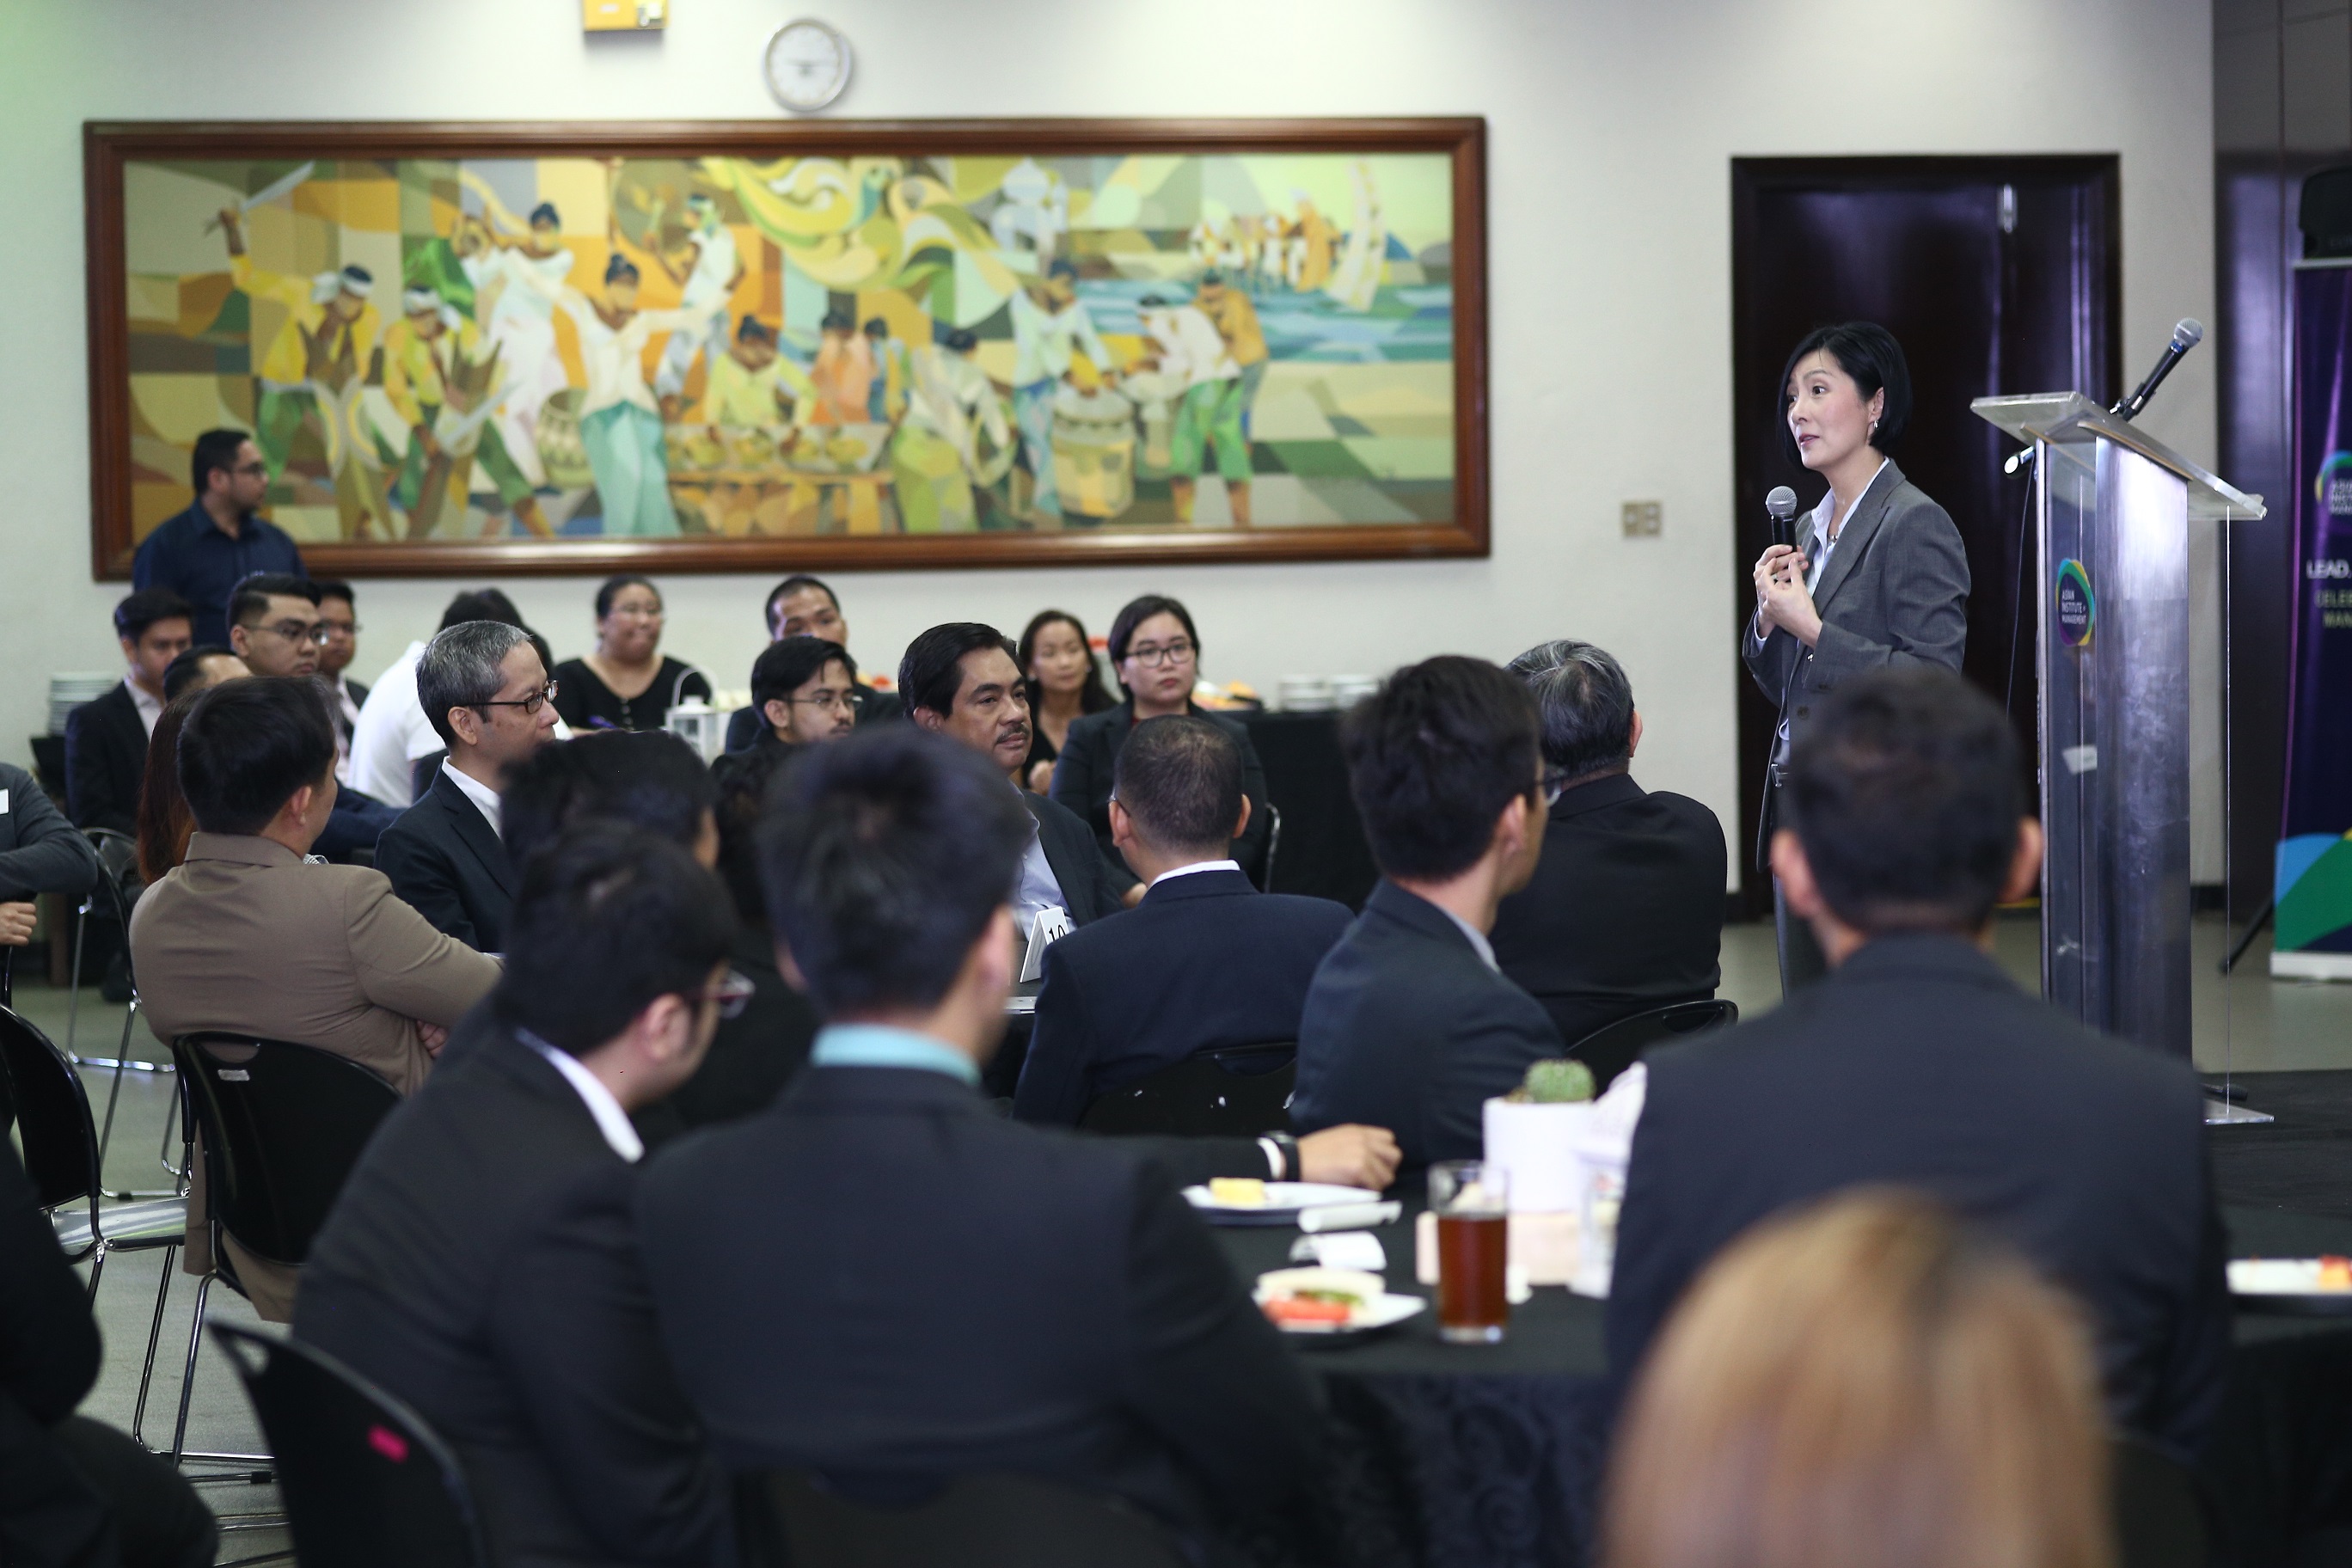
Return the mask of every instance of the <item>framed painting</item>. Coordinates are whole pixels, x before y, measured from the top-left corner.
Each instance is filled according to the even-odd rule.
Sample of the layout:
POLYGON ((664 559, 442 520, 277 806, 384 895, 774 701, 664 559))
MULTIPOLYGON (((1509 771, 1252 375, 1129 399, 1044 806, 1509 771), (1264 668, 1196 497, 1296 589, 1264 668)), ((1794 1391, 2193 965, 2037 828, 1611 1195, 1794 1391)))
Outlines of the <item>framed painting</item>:
POLYGON ((139 541, 188 504, 192 444, 212 428, 249 431, 269 471, 266 513, 297 538, 314 570, 341 575, 920 567, 1480 555, 1489 548, 1482 120, 499 124, 387 123, 91 124, 85 126, 95 572, 126 577, 139 541))

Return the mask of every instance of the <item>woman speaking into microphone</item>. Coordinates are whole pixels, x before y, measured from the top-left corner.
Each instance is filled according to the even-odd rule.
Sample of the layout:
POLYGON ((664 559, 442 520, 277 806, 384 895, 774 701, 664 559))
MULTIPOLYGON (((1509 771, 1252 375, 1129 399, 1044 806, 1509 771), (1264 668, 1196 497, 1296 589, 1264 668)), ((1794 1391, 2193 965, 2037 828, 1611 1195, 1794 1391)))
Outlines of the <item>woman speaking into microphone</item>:
MULTIPOLYGON (((1743 639, 1743 659, 1759 687, 1779 710, 1759 837, 1758 869, 1769 869, 1780 795, 1792 745, 1801 742, 1813 703, 1866 670, 1933 663, 1957 671, 1963 658, 1970 576, 1962 539, 1947 511, 1907 480, 1892 458, 1908 425, 1913 401, 1905 355, 1893 335, 1873 322, 1819 328, 1801 341, 1786 363, 1780 387, 1784 451, 1829 484, 1818 506, 1799 519, 1794 545, 1772 544, 1754 564, 1756 610, 1743 639)), ((1825 973, 1827 964, 1809 926, 1791 916, 1775 876, 1775 907, 1783 994, 1825 973)))

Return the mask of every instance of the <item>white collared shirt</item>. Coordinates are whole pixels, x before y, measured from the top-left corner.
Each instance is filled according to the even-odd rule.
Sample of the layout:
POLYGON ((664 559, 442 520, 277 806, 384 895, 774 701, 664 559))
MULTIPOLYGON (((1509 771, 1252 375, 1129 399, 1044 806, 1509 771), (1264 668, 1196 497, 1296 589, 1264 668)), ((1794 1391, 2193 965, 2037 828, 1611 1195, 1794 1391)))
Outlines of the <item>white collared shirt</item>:
MULTIPOLYGON (((1829 561, 1852 518, 1850 512, 1834 535, 1829 531, 1836 503, 1834 489, 1827 491, 1811 515, 1811 537, 1817 543, 1817 552, 1811 563, 1807 581, 1808 594, 1817 594, 1829 561)), ((1784 711, 1777 723, 1772 762, 1785 763, 1790 750, 1790 719, 1784 711)), ((1862 492, 1865 497, 1891 459, 1884 459, 1862 492)))
POLYGON ((1454 922, 1488 968, 1499 973, 1499 966, 1488 937, 1452 910, 1442 905, 1434 905, 1454 922))
POLYGON ((1170 869, 1154 878, 1149 886, 1156 887, 1161 883, 1179 877, 1217 871, 1241 872, 1242 868, 1235 860, 1229 858, 1192 863, 1170 869))
POLYGON ((123 683, 132 700, 141 720, 150 738, 163 710, 163 700, 137 684, 130 676, 126 675, 123 683))
POLYGON ((541 1040, 529 1031, 518 1029, 518 1037, 554 1067, 582 1098, 608 1145, 624 1160, 633 1164, 642 1158, 645 1148, 628 1116, 613 1094, 573 1056, 541 1040))
MULTIPOLYGON (((1034 929, 1038 913, 1046 907, 1068 909, 1068 900, 1060 886, 1044 849, 1040 826, 1032 814, 1031 831, 1013 891, 1012 901, 1021 931, 1025 934, 1034 929)), ((1018 784, 1009 784, 1019 795, 1024 793, 1018 784)))
POLYGON ((440 768, 477 806, 488 822, 494 835, 502 836, 502 816, 500 796, 494 789, 456 768, 445 759, 440 768))

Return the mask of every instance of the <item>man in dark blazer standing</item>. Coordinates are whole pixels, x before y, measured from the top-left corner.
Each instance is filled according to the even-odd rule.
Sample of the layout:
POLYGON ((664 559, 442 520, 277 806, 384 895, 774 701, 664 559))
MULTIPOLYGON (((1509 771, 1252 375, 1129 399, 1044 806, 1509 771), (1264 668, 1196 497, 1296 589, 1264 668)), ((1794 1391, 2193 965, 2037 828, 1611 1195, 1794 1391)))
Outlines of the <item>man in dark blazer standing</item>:
POLYGON ((416 683, 420 705, 449 750, 429 790, 383 832, 374 859, 399 895, 442 931, 482 952, 502 952, 504 926, 518 875, 501 841, 499 795, 510 770, 551 738, 557 717, 551 700, 552 685, 526 631, 504 623, 476 620, 439 631, 417 659, 416 683))
POLYGON ((2114 1421, 2186 1457, 2196 1452, 2220 1402, 2231 1329, 2221 1228, 2207 1169, 2200 1088, 2189 1064, 2101 1037, 2018 989, 1985 951, 1995 902, 2033 890, 2042 858, 2039 826, 2026 815, 2013 732, 1999 708, 1948 671, 1917 668, 1862 676, 1817 708, 1795 748, 1772 860, 1789 902, 1810 921, 1832 968, 1825 979, 1737 1030, 1653 1053, 1628 1174, 1606 1320, 1612 1375, 1628 1379, 1688 1282, 1724 1245, 1765 1216, 1839 1189, 1876 1183, 1921 1189, 2005 1235, 2090 1310, 2114 1421))
POLYGON ((1018 927, 1024 942, 1039 911, 1052 905, 1066 910, 1074 924, 1084 926, 1140 900, 1144 885, 1104 858, 1084 819, 1057 803, 1028 792, 1020 784, 1033 734, 1026 689, 1013 646, 997 629, 979 623, 950 623, 928 629, 910 643, 899 665, 898 688, 913 723, 981 752, 1000 766, 1034 822, 1035 833, 1020 866, 1013 901, 1018 927))
POLYGON ((150 734, 165 704, 163 676, 174 658, 192 646, 192 608, 177 593, 161 587, 137 590, 118 603, 112 615, 128 668, 124 680, 68 715, 66 734, 67 811, 76 826, 135 834, 137 805, 150 734))
POLYGON ((1644 791, 1629 774, 1643 728, 1623 670, 1607 652, 1591 644, 1563 638, 1529 649, 1508 667, 1528 687, 1541 715, 1547 786, 1559 789, 1544 830, 1544 850, 1532 881, 1500 903, 1491 940, 1502 973, 1541 1002, 1570 1047, 1595 1031, 1645 1010, 1713 996, 1717 984, 1728 854, 1720 824, 1705 804, 1680 795, 1644 791))
POLYGON ((1072 933, 1047 949, 1031 1045, 1014 1104, 1021 1120, 1075 1126, 1093 1098, 1210 1048, 1296 1040, 1308 987, 1317 967, 1353 918, 1346 907, 1328 900, 1258 893, 1229 854, 1249 814, 1240 749, 1222 729, 1198 717, 1157 717, 1137 727, 1118 757, 1110 814, 1116 846, 1150 889, 1130 916, 1072 933))
POLYGON ((979 1470, 1028 1474, 1122 1498, 1197 1541, 1212 1515, 1245 1516, 1279 1502, 1306 1477, 1318 1419, 1307 1380, 1162 1168, 1114 1142, 1028 1127, 995 1115, 975 1091, 981 1067, 1001 1036, 1016 951, 1006 895, 1032 835, 1000 765, 909 726, 869 728, 802 756, 772 798, 761 844, 777 943, 825 1020, 805 1070, 767 1112, 680 1143, 645 1172, 636 1226, 666 1346, 727 1470, 809 1470, 853 1498, 905 1498, 979 1470))
POLYGON ((533 862, 514 905, 492 1036, 465 1061, 441 1068, 373 1137, 306 1262, 294 1331, 417 1409, 457 1451, 475 1490, 495 1561, 519 1564, 714 1564, 730 1561, 725 1486, 658 1346, 625 1215, 641 1149, 628 1115, 686 1080, 707 1050, 724 1002, 730 924, 722 888, 681 848, 639 828, 601 824, 574 831, 533 862))
POLYGON ((1501 899, 1528 884, 1543 849, 1542 815, 1548 804, 1535 707, 1522 684, 1486 660, 1443 656, 1397 672, 1342 721, 1342 740, 1353 796, 1381 876, 1360 915, 1319 968, 1305 1005, 1292 1121, 1302 1133, 1349 1121, 1392 1128, 1408 1167, 1478 1155, 1483 1146, 1483 1102, 1517 1087, 1529 1062, 1564 1054, 1559 1032, 1539 1004, 1499 973, 1488 939, 1501 899))

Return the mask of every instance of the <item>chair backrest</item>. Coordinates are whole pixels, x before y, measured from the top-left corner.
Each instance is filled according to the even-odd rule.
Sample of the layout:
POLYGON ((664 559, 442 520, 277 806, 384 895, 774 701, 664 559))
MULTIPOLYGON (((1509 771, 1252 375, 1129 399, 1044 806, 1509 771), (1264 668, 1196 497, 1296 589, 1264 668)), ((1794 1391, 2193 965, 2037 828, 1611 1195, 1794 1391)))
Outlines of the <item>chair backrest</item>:
POLYGON ((320 1351, 215 1321, 211 1331, 236 1368, 268 1440, 299 1561, 346 1568, 488 1568, 489 1562, 468 1488, 455 1454, 416 1413, 320 1351))
POLYGON ((737 1486, 739 1546, 746 1568, 1181 1568, 1189 1561, 1163 1528, 1123 1501, 1034 1477, 1002 1474, 959 1478, 921 1503, 902 1509, 848 1500, 801 1472, 778 1471, 745 1476, 737 1486))
POLYGON ((1296 1042, 1286 1041, 1204 1051, 1129 1084, 1096 1095, 1079 1122, 1087 1131, 1109 1134, 1150 1134, 1188 1136, 1252 1136, 1288 1128, 1287 1106, 1296 1079, 1296 1042))
POLYGON ((2215 1537, 2212 1504, 2199 1474, 2137 1436, 2119 1434, 2111 1443, 2111 1484, 2116 1528, 2118 1568, 2209 1568, 2215 1537))
POLYGON ((210 1215, 247 1250, 277 1263, 299 1266, 374 1129, 400 1101, 398 1091, 371 1070, 350 1059, 314 1047, 215 1032, 180 1037, 172 1047, 204 1142, 210 1215))
POLYGON ((0 1007, 0 1071, 5 1071, 16 1114, 26 1168, 42 1208, 95 1197, 100 1183, 97 1138, 85 1087, 68 1058, 42 1031, 13 1011, 0 1007))
POLYGON ((1662 1041, 1735 1024, 1739 1016, 1736 1003, 1717 997, 1675 1004, 1637 1014, 1592 1032, 1569 1047, 1569 1057, 1585 1063, 1595 1080, 1596 1093, 1605 1091, 1611 1082, 1634 1062, 1646 1048, 1662 1041))

